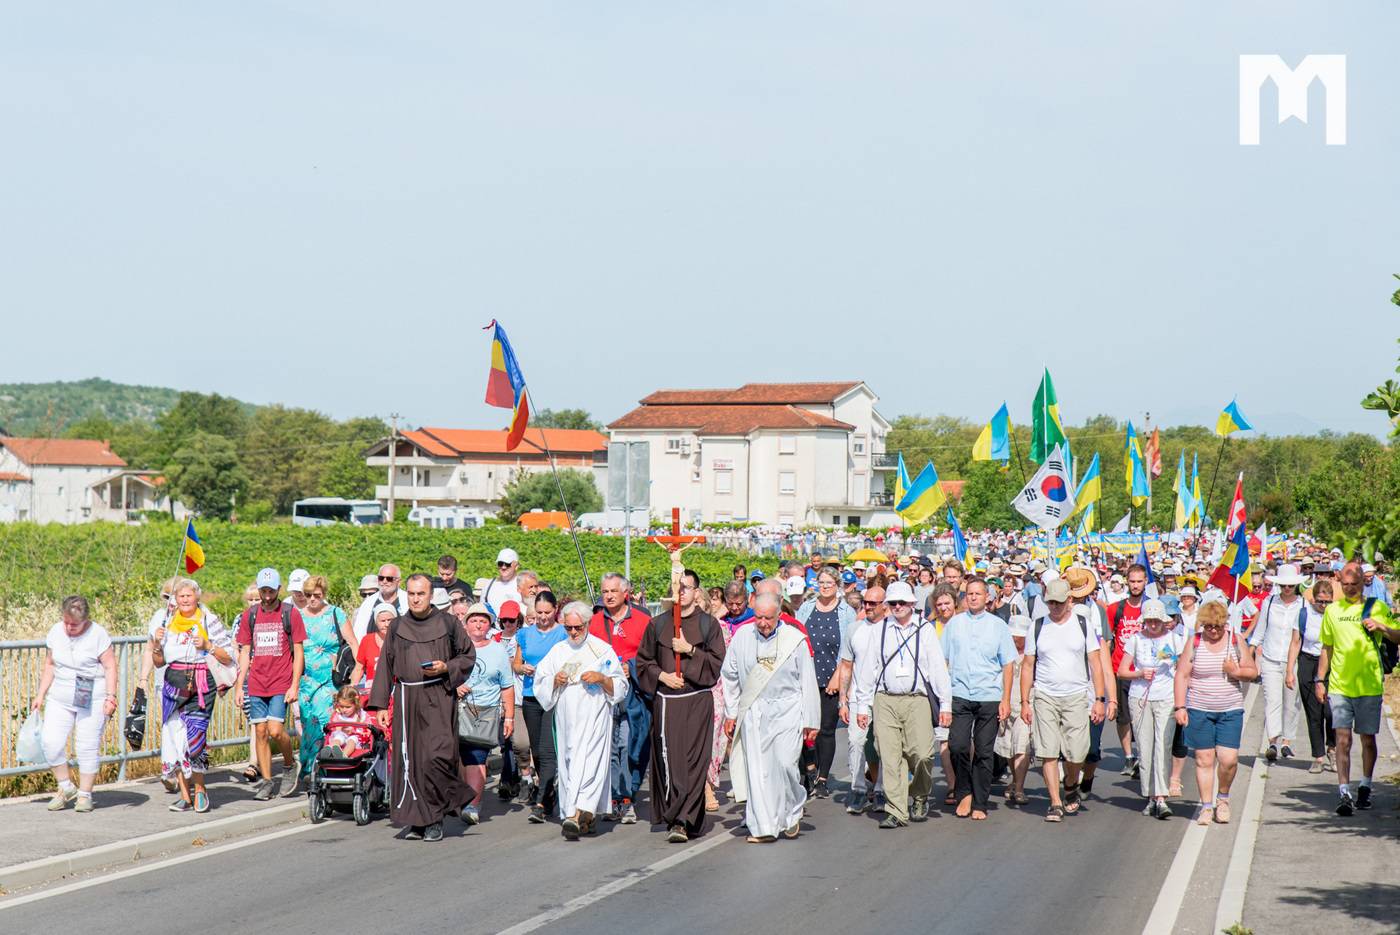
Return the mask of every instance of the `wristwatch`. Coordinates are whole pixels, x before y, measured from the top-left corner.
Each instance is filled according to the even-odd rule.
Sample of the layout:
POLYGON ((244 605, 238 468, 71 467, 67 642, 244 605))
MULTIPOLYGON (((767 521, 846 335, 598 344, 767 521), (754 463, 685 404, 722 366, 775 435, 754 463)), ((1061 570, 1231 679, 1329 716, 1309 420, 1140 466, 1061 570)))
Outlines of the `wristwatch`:
POLYGON ((1107 703, 1107 696, 1097 696, 1096 700, 1103 703, 1107 703))

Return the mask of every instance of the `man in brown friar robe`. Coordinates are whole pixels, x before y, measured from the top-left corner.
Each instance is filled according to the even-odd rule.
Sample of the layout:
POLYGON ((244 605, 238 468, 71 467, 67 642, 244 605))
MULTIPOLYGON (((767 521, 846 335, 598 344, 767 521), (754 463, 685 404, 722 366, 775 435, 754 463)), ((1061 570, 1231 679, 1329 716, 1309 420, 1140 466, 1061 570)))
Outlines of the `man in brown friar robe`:
POLYGON ((671 843, 682 843, 702 833, 705 812, 704 790, 712 749, 714 706, 712 688, 718 680, 726 649, 719 623, 694 605, 700 582, 695 572, 686 569, 680 577, 679 611, 682 635, 675 636, 675 607, 651 619, 644 632, 635 660, 637 681, 642 691, 653 695, 651 710, 650 804, 652 824, 666 823, 671 843), (676 659, 679 655, 681 675, 677 675, 676 659))
POLYGON ((417 573, 407 581, 408 611, 392 621, 383 645, 367 708, 376 711, 379 725, 391 732, 392 763, 390 797, 392 825, 409 828, 406 840, 441 841, 444 816, 458 811, 473 795, 460 777, 456 722, 457 714, 455 689, 466 681, 475 664, 475 650, 452 615, 431 607, 432 584, 429 576, 417 573))

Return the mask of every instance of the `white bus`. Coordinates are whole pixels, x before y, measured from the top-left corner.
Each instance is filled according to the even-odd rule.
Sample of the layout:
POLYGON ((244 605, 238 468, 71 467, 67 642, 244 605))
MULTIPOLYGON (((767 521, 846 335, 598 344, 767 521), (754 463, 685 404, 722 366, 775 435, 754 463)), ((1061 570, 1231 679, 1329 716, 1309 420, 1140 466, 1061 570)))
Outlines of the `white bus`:
POLYGON ((304 526, 320 526, 343 522, 359 526, 385 523, 385 512, 381 502, 374 500, 349 500, 333 497, 300 499, 293 505, 293 524, 304 526))

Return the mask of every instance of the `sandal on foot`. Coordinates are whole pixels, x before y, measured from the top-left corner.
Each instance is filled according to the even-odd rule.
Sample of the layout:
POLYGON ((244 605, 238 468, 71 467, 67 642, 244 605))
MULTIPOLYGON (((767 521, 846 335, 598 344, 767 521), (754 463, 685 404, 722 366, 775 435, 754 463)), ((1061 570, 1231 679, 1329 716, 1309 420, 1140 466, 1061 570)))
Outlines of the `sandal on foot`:
POLYGON ((1051 805, 1048 810, 1044 819, 1047 822, 1057 823, 1062 822, 1065 814, 1064 808, 1059 805, 1051 805))
POLYGON ((1183 788, 1180 781, 1176 781, 1169 784, 1168 798, 1179 798, 1183 797, 1183 788))
POLYGON ((1080 810, 1081 802, 1078 786, 1066 789, 1064 798, 1063 811, 1065 815, 1074 815, 1080 810))
POLYGON ((1221 824, 1228 824, 1230 820, 1230 808, 1228 799, 1221 798, 1217 798, 1214 811, 1214 821, 1221 824))

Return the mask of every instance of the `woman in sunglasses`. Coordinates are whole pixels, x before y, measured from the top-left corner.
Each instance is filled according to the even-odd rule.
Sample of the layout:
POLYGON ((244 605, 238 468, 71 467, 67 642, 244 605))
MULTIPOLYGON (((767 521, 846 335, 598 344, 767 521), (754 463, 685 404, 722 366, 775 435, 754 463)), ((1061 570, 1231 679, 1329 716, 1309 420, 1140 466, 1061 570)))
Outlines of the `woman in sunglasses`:
POLYGON ((1236 772, 1244 718, 1244 695, 1242 685, 1259 674, 1251 649, 1227 623, 1228 611, 1223 603, 1212 601, 1203 605, 1197 614, 1197 634, 1185 643, 1175 677, 1174 712, 1177 723, 1184 727, 1184 741, 1195 753, 1197 784, 1201 799, 1196 818, 1197 825, 1210 825, 1212 818, 1222 825, 1230 821, 1229 791, 1236 772), (1218 780, 1213 805, 1209 793, 1218 780))
POLYGON ((1321 774, 1324 770, 1335 771, 1334 751, 1337 737, 1332 726, 1330 706, 1324 702, 1319 702, 1309 688, 1315 683, 1321 650, 1320 633, 1322 617, 1334 598, 1332 581, 1319 579, 1305 596, 1306 603, 1298 622, 1298 629, 1293 632, 1290 645, 1288 671, 1296 674, 1296 684, 1304 689, 1299 693, 1305 716, 1313 761, 1309 768, 1310 774, 1321 774))

